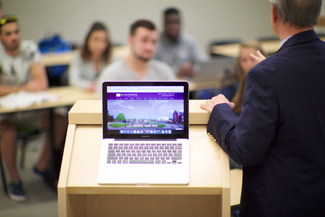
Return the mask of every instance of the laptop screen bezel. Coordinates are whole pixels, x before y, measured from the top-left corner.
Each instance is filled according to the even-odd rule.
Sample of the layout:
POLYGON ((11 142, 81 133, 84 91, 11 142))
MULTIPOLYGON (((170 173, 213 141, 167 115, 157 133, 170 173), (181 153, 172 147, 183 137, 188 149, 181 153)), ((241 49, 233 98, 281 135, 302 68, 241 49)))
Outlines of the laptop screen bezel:
POLYGON ((153 81, 155 82, 147 81, 106 81, 102 83, 102 104, 103 136, 104 139, 149 139, 179 139, 181 138, 188 139, 189 135, 188 130, 189 132, 189 95, 188 82, 184 81, 153 81), (180 86, 184 87, 184 133, 182 134, 124 134, 109 134, 107 127, 107 115, 103 115, 107 112, 107 86, 180 86))

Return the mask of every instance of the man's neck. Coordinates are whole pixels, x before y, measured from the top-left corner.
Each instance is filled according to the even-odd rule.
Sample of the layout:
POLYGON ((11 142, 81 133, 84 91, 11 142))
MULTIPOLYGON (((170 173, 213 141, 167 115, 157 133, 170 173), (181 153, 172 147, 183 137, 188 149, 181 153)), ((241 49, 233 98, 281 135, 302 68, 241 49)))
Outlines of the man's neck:
POLYGON ((14 49, 9 49, 2 44, 1 44, 3 48, 4 48, 7 55, 14 57, 18 55, 19 53, 19 47, 14 49))
POLYGON ((179 34, 176 38, 172 37, 170 37, 165 31, 165 35, 169 42, 170 40, 171 43, 175 43, 175 44, 179 42, 179 36, 180 38, 179 34))
POLYGON ((130 54, 126 57, 125 61, 127 65, 136 76, 139 79, 143 79, 148 73, 148 62, 141 60, 133 55, 134 54, 130 54))
POLYGON ((290 36, 306 31, 315 29, 313 28, 315 27, 302 28, 298 28, 294 26, 288 24, 284 24, 279 27, 278 36, 281 41, 285 39, 290 36))

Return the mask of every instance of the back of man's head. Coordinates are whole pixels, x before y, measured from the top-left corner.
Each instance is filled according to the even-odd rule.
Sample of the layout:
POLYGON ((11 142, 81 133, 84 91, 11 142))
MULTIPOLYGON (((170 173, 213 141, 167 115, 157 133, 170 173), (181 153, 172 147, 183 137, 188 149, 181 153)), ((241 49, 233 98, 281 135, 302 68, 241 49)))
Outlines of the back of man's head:
POLYGON ((318 18, 320 14, 322 4, 322 0, 269 0, 270 3, 273 4, 278 14, 281 21, 285 23, 288 23, 298 28, 306 28, 311 27, 317 24, 318 18))
POLYGON ((133 36, 135 35, 137 28, 142 27, 146 28, 146 29, 154 31, 155 29, 156 31, 156 27, 155 26, 151 21, 147 20, 139 20, 135 22, 131 25, 130 31, 130 35, 133 36))

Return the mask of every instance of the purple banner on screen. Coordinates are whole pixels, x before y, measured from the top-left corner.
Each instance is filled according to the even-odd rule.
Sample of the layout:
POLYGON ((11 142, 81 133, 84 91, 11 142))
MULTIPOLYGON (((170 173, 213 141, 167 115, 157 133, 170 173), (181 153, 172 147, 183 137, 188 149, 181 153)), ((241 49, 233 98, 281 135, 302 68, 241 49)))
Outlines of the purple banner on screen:
POLYGON ((165 92, 151 93, 146 92, 144 93, 137 93, 131 92, 133 93, 127 93, 124 92, 120 93, 107 93, 107 99, 110 100, 183 100, 184 98, 184 94, 182 93, 165 92))

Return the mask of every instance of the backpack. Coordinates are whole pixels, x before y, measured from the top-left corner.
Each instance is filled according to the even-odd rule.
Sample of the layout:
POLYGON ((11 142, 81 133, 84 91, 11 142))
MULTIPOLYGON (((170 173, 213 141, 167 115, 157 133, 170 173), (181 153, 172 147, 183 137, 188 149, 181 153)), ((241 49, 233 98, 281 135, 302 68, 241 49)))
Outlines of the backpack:
MULTIPOLYGON (((62 38, 58 35, 54 35, 54 36, 41 39, 38 44, 41 53, 44 54, 52 52, 53 53, 58 53, 72 50, 70 45, 66 40, 62 38)), ((66 71, 68 66, 66 65, 59 65, 57 66, 51 66, 46 68, 49 78, 53 78, 55 79, 60 78, 62 74, 66 71)))

